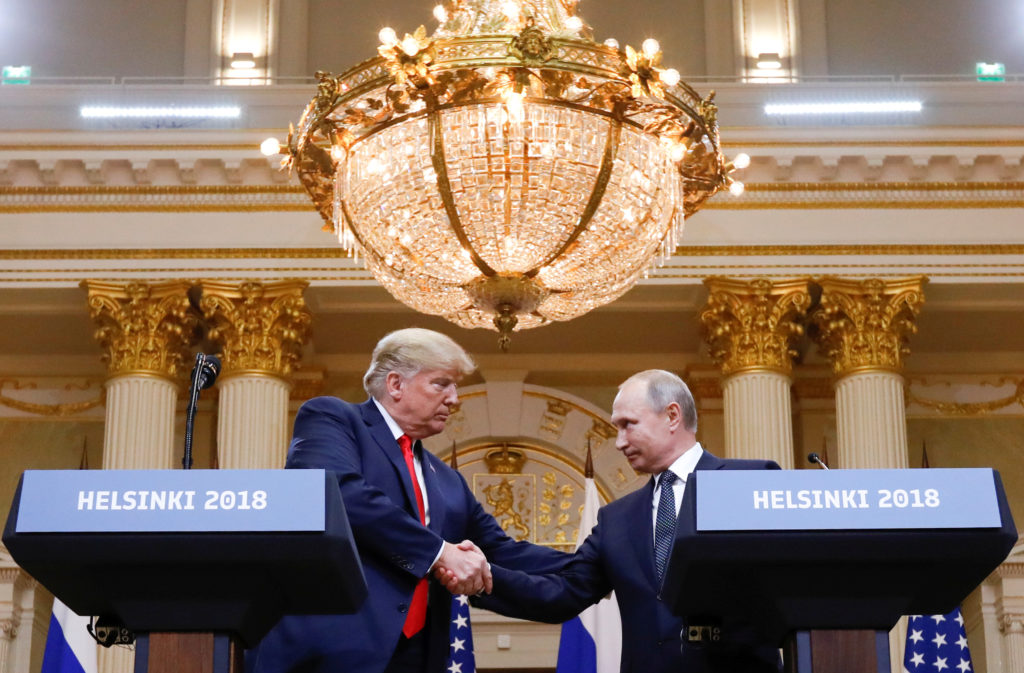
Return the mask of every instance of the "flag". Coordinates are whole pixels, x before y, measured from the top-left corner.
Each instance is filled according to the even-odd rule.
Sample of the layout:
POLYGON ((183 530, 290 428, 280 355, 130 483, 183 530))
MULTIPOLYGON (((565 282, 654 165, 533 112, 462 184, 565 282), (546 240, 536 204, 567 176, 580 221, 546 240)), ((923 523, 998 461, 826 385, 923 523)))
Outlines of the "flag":
POLYGON ((466 595, 458 595, 452 597, 451 606, 451 618, 449 630, 450 648, 446 663, 446 668, 449 673, 475 673, 475 661, 471 629, 469 618, 469 603, 466 595))
MULTIPOLYGON (((620 667, 621 647, 621 621, 617 603, 613 593, 589 607, 578 616, 562 625, 556 673, 617 673, 620 667)), ((596 523, 600 500, 594 479, 586 478, 585 497, 576 546, 577 550, 596 523)))
POLYGON ((89 618, 77 615, 59 600, 55 598, 43 658, 41 673, 97 673, 97 645, 87 630, 89 618))
POLYGON ((908 620, 903 668, 910 673, 924 672, 931 673, 938 673, 943 671, 965 673, 973 671, 963 620, 959 607, 945 615, 911 615, 908 620))

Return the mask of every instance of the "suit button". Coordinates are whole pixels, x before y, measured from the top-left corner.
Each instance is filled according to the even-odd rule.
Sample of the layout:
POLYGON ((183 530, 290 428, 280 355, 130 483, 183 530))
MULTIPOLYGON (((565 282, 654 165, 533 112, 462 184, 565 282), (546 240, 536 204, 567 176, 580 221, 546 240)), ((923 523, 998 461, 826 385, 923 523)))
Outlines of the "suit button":
POLYGON ((409 610, 409 605, 405 603, 401 603, 398 607, 399 611, 403 613, 405 613, 409 610))

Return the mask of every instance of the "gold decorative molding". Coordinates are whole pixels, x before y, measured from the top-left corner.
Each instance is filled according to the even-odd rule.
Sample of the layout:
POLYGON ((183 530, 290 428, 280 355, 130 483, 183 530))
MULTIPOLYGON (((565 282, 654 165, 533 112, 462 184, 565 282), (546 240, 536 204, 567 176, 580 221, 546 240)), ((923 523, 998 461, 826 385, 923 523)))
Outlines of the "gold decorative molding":
POLYGON ((981 416, 1017 403, 1024 407, 1024 378, 1016 383, 1015 391, 1008 396, 994 400, 983 402, 960 403, 943 401, 919 397, 912 392, 909 386, 906 387, 906 398, 907 402, 928 408, 942 414, 962 416, 981 416))
POLYGON ((548 400, 546 409, 540 420, 538 432, 543 435, 556 439, 561 436, 566 420, 568 414, 572 409, 565 401, 559 400, 548 400))
POLYGON ((699 316, 704 340, 709 345, 711 357, 726 376, 753 370, 770 370, 789 376, 792 371, 792 360, 797 354, 792 346, 795 340, 802 335, 804 330, 800 321, 810 305, 809 278, 776 281, 760 278, 748 281, 717 277, 705 279, 709 294, 706 306, 699 316))
POLYGON ((287 377, 301 358, 301 347, 306 343, 310 335, 311 314, 301 294, 309 283, 292 280, 273 283, 244 282, 237 284, 209 281, 201 281, 202 295, 198 305, 210 326, 208 337, 222 348, 224 375, 236 374, 251 371, 287 377))
MULTIPOLYGON (((42 404, 29 402, 12 398, 0 393, 0 405, 20 411, 38 415, 63 417, 75 415, 104 404, 105 400, 105 392, 102 388, 96 399, 74 403, 42 404)), ((36 388, 34 385, 23 385, 12 379, 1 379, 0 384, 0 392, 9 384, 13 384, 12 389, 36 388)))
POLYGON ((175 380, 189 371, 189 348, 194 343, 197 317, 191 308, 188 297, 189 283, 181 281, 148 284, 142 282, 116 283, 87 280, 80 285, 87 290, 90 315, 97 327, 93 335, 104 350, 102 358, 107 365, 109 376, 132 374, 155 375, 175 380))
MULTIPOLYGON (((682 245, 676 248, 675 255, 684 257, 819 256, 874 256, 878 255, 907 256, 1024 255, 1024 244, 848 244, 822 245, 682 245)), ((334 245, 326 247, 300 248, 183 248, 137 249, 133 248, 51 249, 0 249, 0 260, 65 260, 128 259, 132 260, 163 259, 349 259, 349 255, 341 248, 334 245)))
POLYGON ((521 474, 523 466, 526 462, 527 458, 524 451, 514 448, 509 448, 508 444, 502 444, 501 448, 488 451, 483 458, 490 474, 521 474))
POLYGON ((824 399, 833 400, 835 397, 835 392, 834 385, 831 379, 825 378, 798 378, 793 381, 792 388, 795 396, 799 399, 824 399))
POLYGON ((915 321, 924 301, 923 287, 927 280, 922 276, 890 280, 875 278, 857 280, 825 276, 817 281, 822 290, 820 304, 809 316, 815 329, 812 334, 836 376, 843 376, 861 371, 882 370, 902 372, 904 355, 909 354, 909 337, 917 331, 915 321))

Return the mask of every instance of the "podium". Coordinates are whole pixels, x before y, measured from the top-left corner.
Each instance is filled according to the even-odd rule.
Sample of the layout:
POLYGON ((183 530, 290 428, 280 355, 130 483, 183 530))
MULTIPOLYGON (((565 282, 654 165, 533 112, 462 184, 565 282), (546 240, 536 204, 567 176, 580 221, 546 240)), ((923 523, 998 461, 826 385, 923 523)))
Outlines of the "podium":
POLYGON ((27 471, 21 478, 2 538, 16 562, 77 614, 106 616, 138 634, 135 672, 180 671, 240 672, 242 647, 252 647, 284 614, 325 614, 354 612, 368 592, 334 473, 319 470, 195 470, 77 471, 27 471))
POLYGON ((887 631, 905 614, 937 614, 949 612, 1004 560, 1018 538, 999 475, 990 469, 738 471, 696 472, 688 480, 677 525, 676 535, 661 596, 688 626, 681 637, 712 642, 708 646, 728 646, 730 624, 739 624, 755 633, 759 641, 785 647, 787 671, 802 673, 890 672, 887 631))

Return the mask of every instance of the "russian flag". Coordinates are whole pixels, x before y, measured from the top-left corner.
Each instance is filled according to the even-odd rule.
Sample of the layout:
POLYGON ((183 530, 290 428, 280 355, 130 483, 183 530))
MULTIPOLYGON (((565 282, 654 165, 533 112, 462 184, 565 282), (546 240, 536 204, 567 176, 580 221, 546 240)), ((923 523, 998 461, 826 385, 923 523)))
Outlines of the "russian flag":
MULTIPOLYGON (((618 673, 620 665, 622 632, 620 614, 613 592, 596 604, 589 607, 578 616, 562 625, 556 673, 618 673)), ((596 524, 600 500, 594 479, 586 478, 585 497, 576 546, 577 550, 596 524)))
POLYGON ((59 600, 55 598, 43 659, 41 673, 97 673, 97 645, 86 629, 89 619, 76 614, 59 600))

